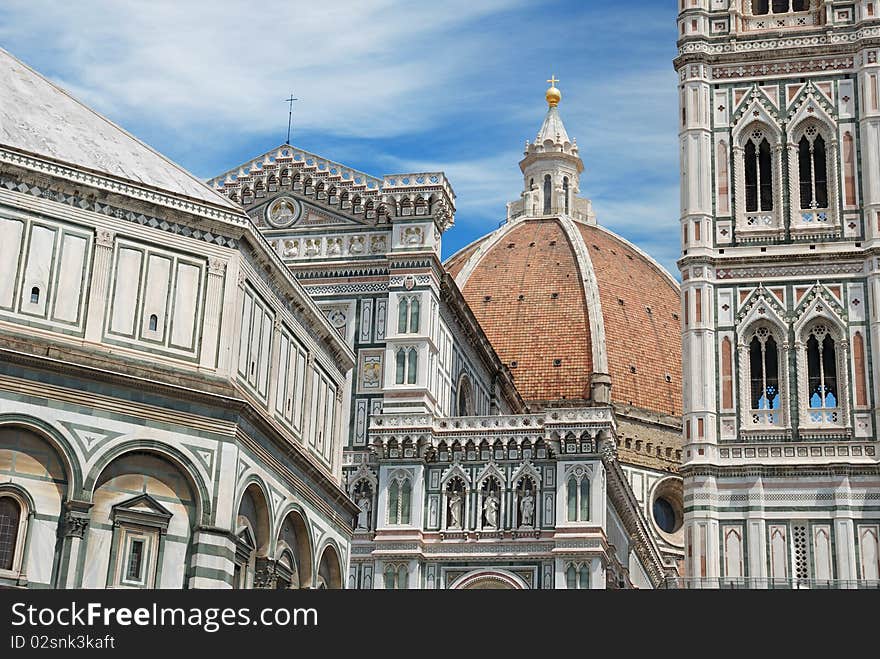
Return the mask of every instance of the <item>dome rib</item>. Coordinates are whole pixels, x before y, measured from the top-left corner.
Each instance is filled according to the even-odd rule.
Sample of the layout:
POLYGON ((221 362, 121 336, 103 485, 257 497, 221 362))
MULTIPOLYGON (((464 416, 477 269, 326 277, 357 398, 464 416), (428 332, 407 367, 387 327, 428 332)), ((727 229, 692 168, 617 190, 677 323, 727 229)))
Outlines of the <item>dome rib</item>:
POLYGON ((609 374, 606 347, 604 319, 596 274, 586 245, 573 220, 565 216, 559 216, 559 222, 566 234, 574 250, 581 276, 581 280, 590 328, 593 365, 593 374, 609 374))

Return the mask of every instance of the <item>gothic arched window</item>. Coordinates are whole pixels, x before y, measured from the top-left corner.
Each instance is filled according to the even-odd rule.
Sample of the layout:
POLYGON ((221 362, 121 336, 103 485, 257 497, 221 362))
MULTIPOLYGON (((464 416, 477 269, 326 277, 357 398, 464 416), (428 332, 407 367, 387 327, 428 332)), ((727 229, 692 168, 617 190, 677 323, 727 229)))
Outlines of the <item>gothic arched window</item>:
POLYGON ((396 583, 397 571, 393 565, 387 565, 384 572, 385 580, 385 589, 396 589, 396 583))
POLYGON ((410 310, 409 333, 418 333, 420 322, 420 302, 418 298, 412 298, 410 306, 410 310))
POLYGON ((410 523, 411 508, 411 486, 409 478, 395 478, 389 487, 388 508, 388 523, 392 525, 401 525, 410 523))
MULTIPOLYGON (((780 406, 779 381, 779 353, 777 343, 767 327, 759 327, 755 332, 749 344, 750 394, 750 410, 778 410, 780 406)), ((778 423, 778 414, 762 414, 764 422, 778 423)))
POLYGON ((770 144, 761 129, 755 129, 745 144, 744 155, 744 161, 746 208, 746 212, 769 211, 773 210, 773 176, 770 144))
POLYGON ((839 398, 837 371, 837 355, 835 342, 828 330, 827 325, 817 324, 810 331, 806 342, 807 360, 807 367, 808 405, 810 409, 810 420, 816 422, 837 420, 834 412, 824 412, 824 410, 837 410, 839 398))
POLYGON ((398 333, 402 334, 407 333, 410 302, 408 298, 401 297, 399 300, 398 309, 398 333))
POLYGON ((577 571, 573 563, 569 565, 566 571, 566 589, 577 589, 577 571))
POLYGON ((572 474, 568 479, 566 488, 567 508, 567 520, 571 522, 574 521, 588 521, 590 518, 590 479, 585 475, 580 475, 572 474))
POLYGON ((586 521, 590 519, 590 495, 589 491, 590 485, 589 479, 583 478, 580 482, 580 489, 579 493, 580 497, 580 521, 586 521))
POLYGON ((587 565, 583 563, 579 570, 579 589, 589 589, 589 571, 587 565))
POLYGON ((799 184, 800 194, 800 209, 828 208, 828 189, 826 151, 825 141, 815 126, 809 126, 798 143, 799 184))
POLYGON ((0 493, 0 570, 12 571, 17 568, 17 559, 19 544, 22 540, 20 530, 22 520, 25 516, 22 504, 17 497, 10 496, 0 493))
POLYGON ((417 379, 418 359, 418 354, 415 348, 410 348, 408 352, 407 367, 407 384, 415 384, 417 379))
POLYGON ((568 481, 567 486, 567 517, 568 521, 577 521, 577 513, 578 509, 577 502, 577 488, 578 486, 577 481, 573 475, 568 481))
POLYGON ((420 301, 418 297, 400 297, 398 303, 398 334, 414 333, 418 333, 420 329, 420 301))
POLYGON ((406 359, 406 354, 404 349, 399 349, 396 354, 396 384, 405 384, 406 359))
POLYGON ((548 173, 544 178, 543 192, 544 204, 543 214, 547 215, 551 214, 552 182, 551 177, 548 173))

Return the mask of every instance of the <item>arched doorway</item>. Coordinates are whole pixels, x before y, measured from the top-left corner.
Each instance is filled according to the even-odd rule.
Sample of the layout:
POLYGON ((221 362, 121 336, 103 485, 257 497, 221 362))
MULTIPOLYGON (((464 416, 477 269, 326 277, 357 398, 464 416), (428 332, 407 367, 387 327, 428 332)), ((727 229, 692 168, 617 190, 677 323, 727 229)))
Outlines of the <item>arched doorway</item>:
POLYGON ((492 589, 513 590, 525 590, 530 588, 522 578, 512 573, 502 570, 479 570, 464 575, 456 580, 450 585, 450 589, 461 590, 488 590, 492 589))

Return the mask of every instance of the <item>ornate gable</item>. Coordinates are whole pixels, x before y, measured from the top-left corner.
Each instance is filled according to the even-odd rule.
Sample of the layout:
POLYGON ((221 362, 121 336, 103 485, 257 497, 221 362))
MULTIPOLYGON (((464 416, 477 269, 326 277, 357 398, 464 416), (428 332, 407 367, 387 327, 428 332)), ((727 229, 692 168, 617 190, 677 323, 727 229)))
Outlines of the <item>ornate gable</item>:
POLYGON ((733 116, 734 129, 733 134, 734 138, 738 139, 743 130, 754 122, 759 122, 771 127, 780 132, 781 130, 775 105, 768 97, 756 84, 752 88, 751 92, 744 97, 733 116))
POLYGON ((817 281, 801 298, 794 312, 795 321, 794 328, 797 336, 807 323, 816 318, 830 320, 842 329, 847 327, 845 310, 831 290, 822 283, 817 281))
POLYGON ((787 116, 787 123, 790 129, 795 127, 805 120, 814 119, 819 121, 830 127, 836 125, 834 118, 834 109, 832 104, 826 97, 813 83, 808 82, 790 105, 787 116))
POLYGON ((775 325, 785 332, 787 327, 786 318, 786 311, 777 298, 762 285, 752 291, 741 306, 737 316, 737 325, 741 328, 746 328, 758 321, 768 321, 775 325))

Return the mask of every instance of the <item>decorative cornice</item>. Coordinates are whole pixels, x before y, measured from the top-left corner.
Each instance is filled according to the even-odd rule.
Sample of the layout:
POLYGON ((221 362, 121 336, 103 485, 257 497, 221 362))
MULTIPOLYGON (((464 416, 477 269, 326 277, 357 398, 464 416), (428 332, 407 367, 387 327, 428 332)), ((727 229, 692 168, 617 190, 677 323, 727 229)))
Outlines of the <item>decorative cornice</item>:
MULTIPOLYGON (((196 202, 186 197, 174 195, 144 186, 134 184, 107 175, 73 167, 49 159, 28 154, 6 147, 0 147, 0 162, 4 162, 83 185, 146 202, 153 203, 187 213, 244 227, 250 224, 244 214, 230 209, 226 210, 203 203, 196 202)), ((218 207, 222 198, 218 196, 218 207)))
MULTIPOLYGON (((17 179, 9 173, 0 174, 0 187, 17 192, 97 213, 119 220, 127 221, 151 228, 233 249, 237 248, 238 240, 234 237, 200 229, 195 229, 188 225, 129 210, 75 194, 68 193, 52 187, 29 184, 17 179)), ((98 242, 99 246, 107 246, 103 243, 98 242)), ((4 150, 0 149, 0 157, 4 150)), ((180 207, 178 210, 188 211, 180 207)))

